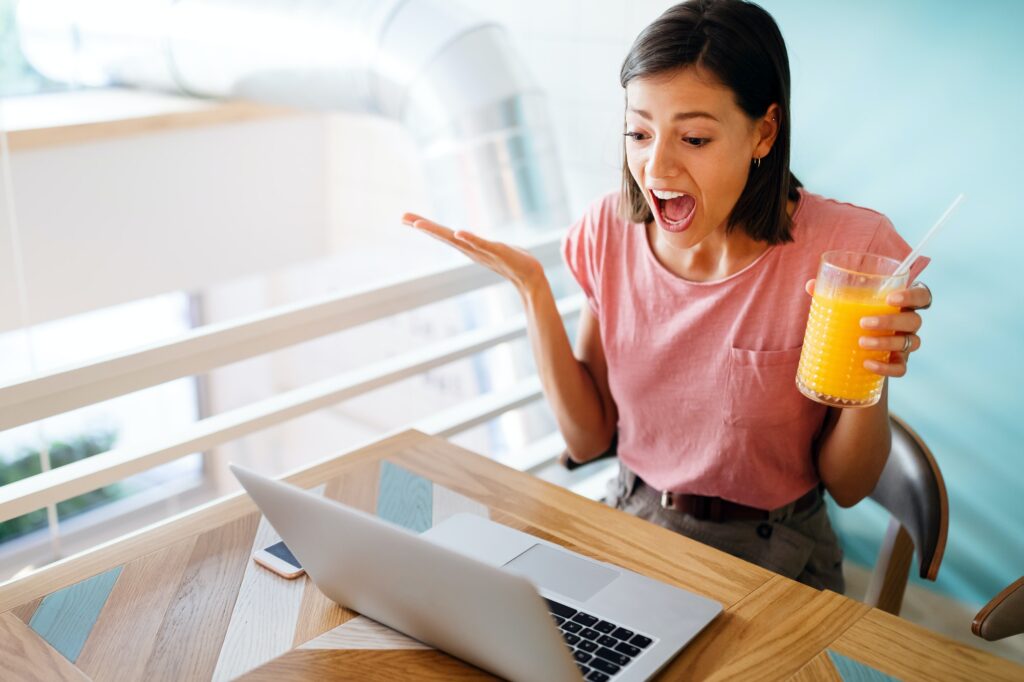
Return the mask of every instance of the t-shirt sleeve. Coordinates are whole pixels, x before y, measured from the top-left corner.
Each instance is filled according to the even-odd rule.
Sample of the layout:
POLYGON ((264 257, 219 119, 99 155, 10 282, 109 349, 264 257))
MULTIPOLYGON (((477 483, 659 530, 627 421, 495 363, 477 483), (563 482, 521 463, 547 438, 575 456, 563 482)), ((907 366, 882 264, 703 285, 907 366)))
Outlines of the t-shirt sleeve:
MULTIPOLYGON (((866 252, 888 257, 901 261, 911 252, 912 248, 898 233, 890 220, 883 215, 866 252)), ((909 276, 909 283, 913 283, 929 263, 931 259, 920 256, 911 264, 909 276)))
POLYGON ((571 226, 562 243, 562 255, 568 269, 581 288, 591 309, 596 316, 600 317, 600 273, 598 265, 597 242, 596 230, 598 225, 596 218, 596 212, 592 206, 581 219, 571 226))

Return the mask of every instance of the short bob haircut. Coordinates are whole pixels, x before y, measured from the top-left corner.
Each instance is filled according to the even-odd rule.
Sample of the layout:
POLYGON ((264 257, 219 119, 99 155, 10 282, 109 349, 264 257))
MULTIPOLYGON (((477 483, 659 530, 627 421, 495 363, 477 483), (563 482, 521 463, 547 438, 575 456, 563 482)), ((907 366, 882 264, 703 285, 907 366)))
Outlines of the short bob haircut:
MULTIPOLYGON (((690 0, 671 7, 639 34, 622 64, 620 82, 624 89, 632 79, 651 76, 686 66, 695 66, 711 74, 732 91, 739 107, 753 120, 763 117, 771 104, 777 103, 780 109, 779 132, 771 150, 761 161, 759 167, 752 167, 746 185, 728 219, 726 230, 741 229, 754 239, 773 245, 792 241, 791 220, 786 211, 787 199, 797 200, 800 183, 789 169, 791 129, 790 104, 790 75, 787 51, 780 30, 770 15, 758 5, 742 0, 690 0)), ((632 177, 624 155, 620 208, 623 218, 630 222, 645 223, 654 219, 645 195, 632 177)))

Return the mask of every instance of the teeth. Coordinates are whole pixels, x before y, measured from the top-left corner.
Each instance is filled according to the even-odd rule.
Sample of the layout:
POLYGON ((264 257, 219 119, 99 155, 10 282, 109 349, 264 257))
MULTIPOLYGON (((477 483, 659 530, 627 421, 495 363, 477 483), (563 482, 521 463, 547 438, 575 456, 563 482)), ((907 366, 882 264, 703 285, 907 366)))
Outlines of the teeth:
POLYGON ((652 193, 658 198, 663 200, 667 200, 679 197, 685 196, 685 193, 679 192, 652 189, 652 193))

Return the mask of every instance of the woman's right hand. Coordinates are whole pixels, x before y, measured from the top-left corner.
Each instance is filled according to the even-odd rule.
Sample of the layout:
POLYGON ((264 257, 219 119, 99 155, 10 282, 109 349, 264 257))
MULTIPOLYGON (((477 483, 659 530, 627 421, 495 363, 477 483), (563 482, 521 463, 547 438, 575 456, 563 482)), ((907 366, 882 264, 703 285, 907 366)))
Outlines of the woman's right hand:
POLYGON ((413 213, 405 213, 402 219, 404 223, 430 235, 457 248, 473 260, 509 280, 524 296, 529 289, 546 278, 542 264, 528 252, 522 249, 499 242, 490 241, 466 231, 455 231, 413 213))

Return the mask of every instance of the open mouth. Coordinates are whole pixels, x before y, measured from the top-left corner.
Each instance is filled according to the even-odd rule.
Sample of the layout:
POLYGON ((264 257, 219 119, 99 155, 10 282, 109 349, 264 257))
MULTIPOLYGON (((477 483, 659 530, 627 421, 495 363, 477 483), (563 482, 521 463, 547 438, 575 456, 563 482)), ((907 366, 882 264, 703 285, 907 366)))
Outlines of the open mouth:
POLYGON ((649 189, 652 204, 655 208, 656 220, 662 228, 672 232, 683 232, 691 225, 695 215, 696 201, 693 196, 682 192, 649 189))

